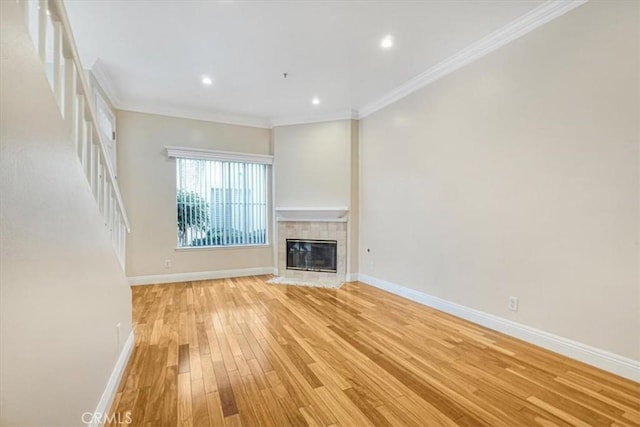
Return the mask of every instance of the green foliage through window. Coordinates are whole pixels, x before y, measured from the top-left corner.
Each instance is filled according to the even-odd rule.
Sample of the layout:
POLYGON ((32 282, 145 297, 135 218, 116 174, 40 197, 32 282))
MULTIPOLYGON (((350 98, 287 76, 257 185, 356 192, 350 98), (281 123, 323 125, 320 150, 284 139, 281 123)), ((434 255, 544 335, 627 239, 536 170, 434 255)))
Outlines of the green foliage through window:
POLYGON ((180 246, 184 246, 188 244, 187 230, 190 229, 197 231, 206 231, 210 225, 210 219, 209 215, 210 209, 209 204, 198 193, 191 191, 179 190, 177 193, 177 224, 179 236, 180 246))

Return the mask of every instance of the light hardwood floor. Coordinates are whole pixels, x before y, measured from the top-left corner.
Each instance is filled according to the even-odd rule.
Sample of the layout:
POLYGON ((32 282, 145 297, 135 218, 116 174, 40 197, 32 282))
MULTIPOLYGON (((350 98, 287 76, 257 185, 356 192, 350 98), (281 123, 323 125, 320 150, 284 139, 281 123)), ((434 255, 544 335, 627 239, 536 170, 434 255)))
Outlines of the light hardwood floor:
POLYGON ((134 425, 163 426, 189 425, 204 426, 282 426, 289 425, 392 426, 489 425, 493 426, 550 425, 640 425, 640 385, 360 283, 348 283, 339 290, 268 285, 266 276, 241 278, 133 287, 133 302, 136 345, 112 408, 124 420, 129 410, 134 425))

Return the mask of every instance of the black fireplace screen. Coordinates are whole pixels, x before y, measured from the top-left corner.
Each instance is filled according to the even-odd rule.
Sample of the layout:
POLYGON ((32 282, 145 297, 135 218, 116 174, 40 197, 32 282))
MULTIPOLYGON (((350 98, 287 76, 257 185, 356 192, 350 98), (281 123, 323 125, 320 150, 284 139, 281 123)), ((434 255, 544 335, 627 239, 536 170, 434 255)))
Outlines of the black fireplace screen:
POLYGON ((310 240, 286 239, 287 249, 287 254, 286 269, 322 272, 337 272, 336 266, 337 252, 337 241, 327 240, 310 240))

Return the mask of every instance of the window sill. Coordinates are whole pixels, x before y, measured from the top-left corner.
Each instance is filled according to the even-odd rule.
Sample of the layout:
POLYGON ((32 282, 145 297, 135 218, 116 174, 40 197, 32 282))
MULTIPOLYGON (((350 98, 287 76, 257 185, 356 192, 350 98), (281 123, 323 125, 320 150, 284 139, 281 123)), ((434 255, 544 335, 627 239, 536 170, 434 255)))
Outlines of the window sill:
POLYGON ((183 247, 176 247, 175 250, 179 252, 186 251, 207 251, 211 250, 215 251, 219 250, 240 249, 255 249, 268 248, 272 246, 271 244, 262 244, 258 245, 237 245, 215 246, 205 246, 183 247))

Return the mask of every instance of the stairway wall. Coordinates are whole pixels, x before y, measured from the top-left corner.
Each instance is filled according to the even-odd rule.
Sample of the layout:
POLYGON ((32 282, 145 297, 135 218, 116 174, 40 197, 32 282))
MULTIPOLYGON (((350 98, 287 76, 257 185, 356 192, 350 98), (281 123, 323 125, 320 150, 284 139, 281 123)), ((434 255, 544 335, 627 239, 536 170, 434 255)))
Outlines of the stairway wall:
POLYGON ((0 425, 37 425, 64 426, 83 425, 81 414, 95 410, 125 342, 131 331, 131 295, 127 280, 119 263, 71 142, 70 132, 65 126, 28 33, 16 2, 0 2, 0 222, 0 425))

